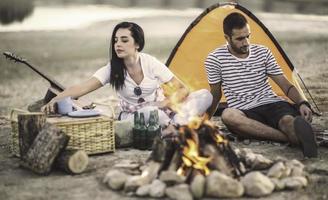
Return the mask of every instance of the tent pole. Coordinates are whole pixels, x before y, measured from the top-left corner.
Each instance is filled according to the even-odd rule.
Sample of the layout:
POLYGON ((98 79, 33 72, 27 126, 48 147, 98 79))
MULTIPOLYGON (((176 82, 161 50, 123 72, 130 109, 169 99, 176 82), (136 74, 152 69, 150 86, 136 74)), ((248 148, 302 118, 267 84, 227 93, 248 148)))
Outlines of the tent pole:
POLYGON ((309 95, 311 99, 311 100, 315 106, 317 111, 319 112, 317 112, 312 109, 311 109, 314 114, 318 116, 322 116, 322 114, 314 99, 311 94, 309 90, 305 84, 302 78, 298 72, 296 71, 297 76, 298 76, 307 92, 309 95))

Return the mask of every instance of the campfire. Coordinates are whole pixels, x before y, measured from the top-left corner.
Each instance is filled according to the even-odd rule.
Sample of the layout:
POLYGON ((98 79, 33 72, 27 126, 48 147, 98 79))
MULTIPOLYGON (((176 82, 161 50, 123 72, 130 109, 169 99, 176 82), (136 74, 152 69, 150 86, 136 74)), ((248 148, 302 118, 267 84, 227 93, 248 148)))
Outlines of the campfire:
POLYGON ((175 127, 170 126, 163 130, 154 140, 151 153, 146 164, 134 163, 127 161, 119 163, 111 170, 106 175, 103 182, 108 185, 110 189, 117 190, 122 190, 128 194, 143 197, 147 196, 160 198, 166 196, 172 199, 188 199, 208 197, 220 197, 233 198, 240 197, 244 195, 257 197, 269 195, 275 190, 290 189, 297 189, 307 186, 307 180, 303 173, 304 165, 296 160, 285 160, 281 158, 272 161, 259 154, 255 154, 249 149, 241 149, 233 148, 224 135, 220 132, 218 127, 214 125, 210 121, 201 119, 194 119, 187 125, 175 127))
MULTIPOLYGON (((201 174, 204 176, 208 176, 212 170, 217 170, 222 171, 230 176, 237 177, 245 172, 243 164, 240 161, 235 153, 230 146, 228 142, 209 121, 203 121, 199 119, 195 119, 187 126, 181 126, 176 129, 166 130, 163 132, 164 140, 159 142, 166 142, 167 148, 161 154, 165 155, 161 169, 162 170, 168 170, 168 169, 176 171, 178 175, 186 176, 187 180, 192 179, 193 174, 201 174)), ((160 162, 162 161, 153 153, 158 149, 155 144, 152 156, 152 160, 160 162)))

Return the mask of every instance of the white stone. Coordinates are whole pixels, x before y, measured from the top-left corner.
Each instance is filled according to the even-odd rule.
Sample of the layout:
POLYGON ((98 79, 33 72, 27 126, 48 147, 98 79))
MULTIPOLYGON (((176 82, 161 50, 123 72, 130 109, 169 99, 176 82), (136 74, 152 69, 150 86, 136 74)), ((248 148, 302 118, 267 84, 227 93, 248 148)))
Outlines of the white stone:
POLYGON ((162 171, 160 175, 159 179, 164 182, 168 185, 172 185, 179 184, 185 182, 186 178, 184 176, 178 175, 176 171, 162 171))
POLYGON ((283 162, 278 162, 272 166, 269 170, 267 174, 268 177, 273 178, 278 178, 278 179, 282 176, 283 172, 284 171, 286 167, 283 162))
POLYGON ((285 169, 284 169, 280 178, 284 178, 290 176, 292 169, 288 166, 285 165, 285 169))
POLYGON ((190 188, 191 192, 196 199, 201 199, 204 195, 205 190, 205 186, 206 180, 204 176, 200 174, 199 174, 195 176, 190 185, 190 188))
POLYGON ((192 194, 191 193, 187 184, 180 184, 170 187, 166 188, 165 193, 170 199, 177 200, 193 200, 192 194))
POLYGON ((206 196, 213 197, 238 197, 242 196, 244 192, 244 188, 242 184, 238 181, 220 172, 216 171, 212 171, 210 175, 206 177, 206 193, 205 191, 206 196))
POLYGON ((293 166, 291 170, 291 172, 290 176, 296 177, 300 176, 304 176, 304 168, 302 167, 297 166, 293 166))
POLYGON ((275 186, 275 189, 273 190, 279 191, 284 189, 285 187, 285 185, 283 181, 279 179, 275 178, 270 178, 270 179, 275 186))
POLYGON ((150 186, 149 195, 152 197, 159 198, 164 197, 165 193, 165 189, 166 187, 165 183, 157 179, 155 179, 150 186))
POLYGON ((306 178, 304 177, 289 177, 282 179, 282 180, 285 185, 286 190, 287 189, 291 189, 294 190, 299 189, 303 187, 307 186, 308 182, 306 178))
POLYGON ((304 176, 304 165, 299 161, 295 159, 292 160, 287 162, 286 161, 286 166, 290 167, 291 169, 290 177, 291 176, 304 176))
POLYGON ((138 188, 136 192, 136 195, 142 197, 148 196, 149 194, 150 188, 150 184, 146 184, 148 185, 143 185, 138 188))
POLYGON ((252 169, 259 170, 266 169, 270 167, 273 163, 273 161, 267 158, 260 154, 255 154, 255 159, 251 161, 253 162, 251 164, 252 169))
POLYGON ((109 187, 110 188, 114 190, 118 190, 122 189, 125 183, 129 176, 122 172, 118 170, 112 170, 108 171, 103 180, 103 182, 107 184, 109 187))
POLYGON ((247 195, 255 197, 259 197, 268 195, 272 193, 275 187, 275 186, 269 178, 261 173, 257 171, 253 171, 255 172, 248 173, 245 177, 243 177, 241 181, 243 184, 245 188, 245 191, 247 195))
POLYGON ((124 191, 127 192, 135 192, 140 186, 148 184, 149 183, 145 182, 145 178, 141 176, 137 175, 139 176, 130 176, 126 181, 124 185, 124 191))

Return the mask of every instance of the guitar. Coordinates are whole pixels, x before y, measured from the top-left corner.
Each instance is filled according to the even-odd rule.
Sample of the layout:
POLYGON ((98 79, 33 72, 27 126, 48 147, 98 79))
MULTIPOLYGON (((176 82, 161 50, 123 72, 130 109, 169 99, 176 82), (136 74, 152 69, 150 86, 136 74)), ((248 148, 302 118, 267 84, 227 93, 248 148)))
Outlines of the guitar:
MULTIPOLYGON (((65 87, 54 79, 48 75, 47 75, 43 72, 42 72, 36 67, 31 64, 25 59, 14 54, 15 53, 8 52, 4 52, 3 55, 9 60, 16 62, 21 63, 27 66, 49 82, 50 83, 50 87, 49 87, 45 96, 43 100, 45 104, 47 103, 61 92, 65 90, 65 87)), ((75 99, 74 101, 73 99, 73 106, 77 109, 91 109, 95 107, 95 104, 75 99)))

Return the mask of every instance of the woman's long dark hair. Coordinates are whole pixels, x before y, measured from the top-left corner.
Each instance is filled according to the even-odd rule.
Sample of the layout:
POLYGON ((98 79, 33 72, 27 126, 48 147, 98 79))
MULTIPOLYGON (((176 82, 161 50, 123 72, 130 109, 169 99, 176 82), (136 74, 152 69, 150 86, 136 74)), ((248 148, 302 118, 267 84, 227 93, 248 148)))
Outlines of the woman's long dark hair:
POLYGON ((123 28, 129 29, 134 40, 139 46, 138 50, 139 52, 143 49, 145 41, 144 38, 144 33, 142 28, 138 25, 132 22, 122 22, 118 24, 117 24, 114 29, 112 34, 110 48, 110 55, 111 53, 110 60, 111 69, 110 74, 110 85, 116 90, 122 89, 124 85, 124 81, 126 76, 126 67, 123 61, 123 59, 119 58, 118 57, 116 53, 114 48, 115 40, 116 33, 118 29, 123 28))

